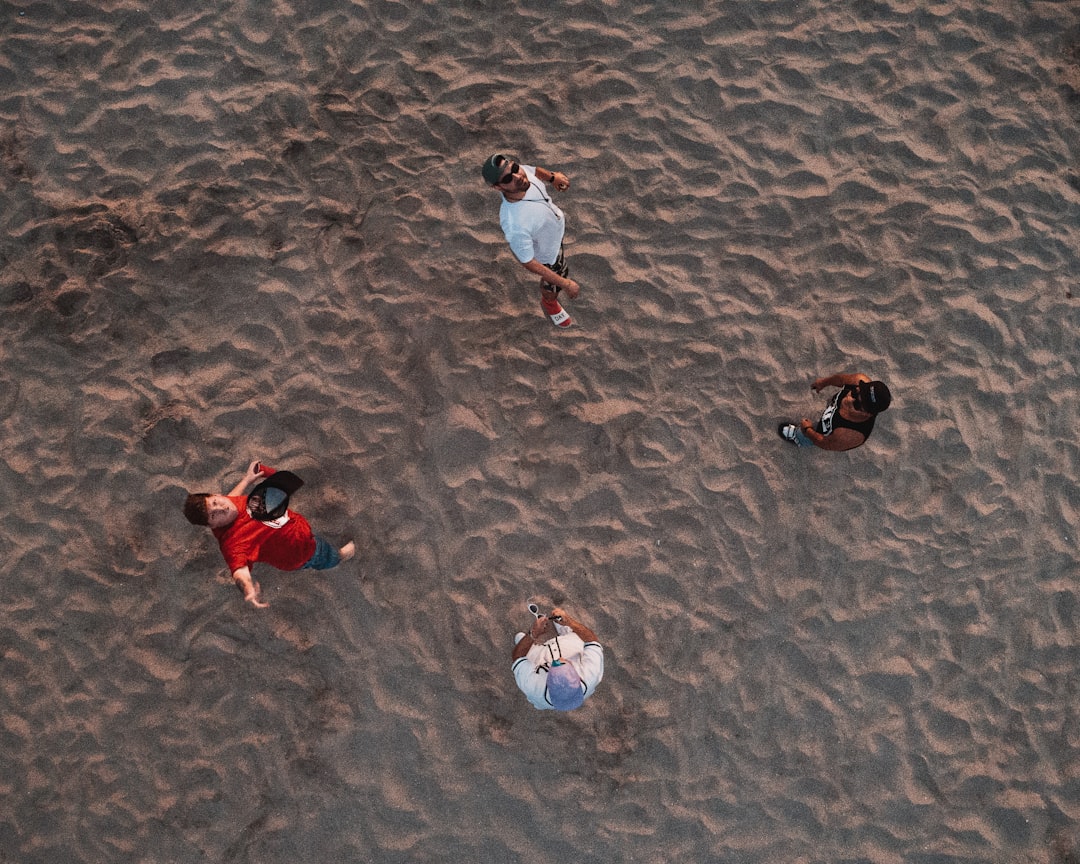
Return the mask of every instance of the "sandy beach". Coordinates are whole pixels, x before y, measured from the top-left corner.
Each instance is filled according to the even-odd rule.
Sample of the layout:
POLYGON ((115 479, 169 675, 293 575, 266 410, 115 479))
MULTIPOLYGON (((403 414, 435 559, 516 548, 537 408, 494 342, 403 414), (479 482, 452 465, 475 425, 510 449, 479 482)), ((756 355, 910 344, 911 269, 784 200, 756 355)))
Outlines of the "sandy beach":
POLYGON ((0 863, 5 864, 474 864, 1077 864, 1080 860, 1080 592, 1077 581, 1080 228, 1080 4, 1049 0, 616 2, 326 0, 219 3, 15 0, 0 15, 0 415, 4 444, 0 465, 0 863), (256 569, 269 609, 253 610, 234 590, 214 539, 180 513, 185 491, 227 491, 256 458, 305 478, 292 503, 322 535, 358 543, 357 558, 323 575, 256 569), (499 195, 481 181, 480 164, 494 151, 565 173, 566 258, 582 290, 566 333, 541 316, 535 281, 514 260, 498 226, 499 195), (595 630, 605 646, 606 677, 594 697, 572 714, 534 711, 514 686, 509 653, 529 601, 564 607, 595 630), (777 421, 817 415, 824 403, 809 382, 845 370, 886 380, 895 398, 865 446, 843 454, 795 448, 776 437, 777 421))

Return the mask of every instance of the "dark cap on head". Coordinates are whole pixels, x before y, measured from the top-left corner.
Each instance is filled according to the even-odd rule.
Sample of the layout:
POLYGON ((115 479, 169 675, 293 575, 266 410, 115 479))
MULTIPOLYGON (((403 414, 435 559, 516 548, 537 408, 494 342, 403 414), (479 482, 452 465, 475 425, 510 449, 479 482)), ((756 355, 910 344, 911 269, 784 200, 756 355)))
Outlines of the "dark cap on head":
POLYGON ((502 154, 493 154, 484 163, 482 169, 482 175, 487 182, 493 185, 497 185, 502 178, 506 170, 506 163, 510 160, 502 154))
POLYGON ((865 412, 877 414, 887 409, 891 403, 891 394, 887 386, 882 381, 872 381, 868 382, 860 382, 858 386, 859 402, 865 412))
POLYGON ((284 515, 288 509, 289 496, 303 485, 302 479, 290 471, 276 471, 256 486, 248 497, 248 508, 252 517, 260 521, 272 521, 284 515))

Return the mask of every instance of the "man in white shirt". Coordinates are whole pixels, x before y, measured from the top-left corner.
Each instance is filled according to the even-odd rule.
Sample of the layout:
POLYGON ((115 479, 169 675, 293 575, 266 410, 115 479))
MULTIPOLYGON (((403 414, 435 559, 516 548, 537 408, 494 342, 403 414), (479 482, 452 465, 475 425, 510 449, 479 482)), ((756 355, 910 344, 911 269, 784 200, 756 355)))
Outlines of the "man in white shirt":
POLYGON ((516 683, 536 709, 568 711, 581 706, 595 691, 603 676, 604 663, 602 647, 594 631, 567 615, 561 608, 555 608, 549 616, 537 615, 530 632, 517 634, 512 654, 512 669, 516 683))
POLYGON ((485 161, 482 170, 483 178, 504 196, 500 211, 500 224, 513 253, 521 265, 541 278, 541 307, 555 326, 569 327, 572 321, 559 302, 557 295, 563 289, 572 300, 578 296, 581 287, 568 276, 569 270, 563 259, 562 244, 565 227, 564 214, 553 202, 544 183, 551 183, 557 191, 566 191, 571 183, 565 174, 538 167, 523 165, 502 154, 494 154, 485 161))

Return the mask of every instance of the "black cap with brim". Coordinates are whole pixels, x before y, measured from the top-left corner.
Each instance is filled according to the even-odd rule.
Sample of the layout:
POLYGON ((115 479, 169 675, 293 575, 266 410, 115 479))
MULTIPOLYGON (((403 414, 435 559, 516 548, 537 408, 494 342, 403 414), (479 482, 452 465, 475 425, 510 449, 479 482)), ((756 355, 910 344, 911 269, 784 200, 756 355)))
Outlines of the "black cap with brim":
POLYGON ((284 515, 288 508, 289 496, 297 491, 303 484, 303 480, 291 471, 278 471, 258 484, 248 496, 248 508, 252 517, 260 521, 273 521, 284 515))
POLYGON ((865 412, 877 414, 887 409, 891 403, 891 394, 888 387, 882 381, 862 381, 858 386, 860 404, 865 412))
POLYGON ((482 173, 485 180, 492 185, 498 185, 505 172, 507 159, 503 154, 493 154, 484 163, 482 169, 482 173))

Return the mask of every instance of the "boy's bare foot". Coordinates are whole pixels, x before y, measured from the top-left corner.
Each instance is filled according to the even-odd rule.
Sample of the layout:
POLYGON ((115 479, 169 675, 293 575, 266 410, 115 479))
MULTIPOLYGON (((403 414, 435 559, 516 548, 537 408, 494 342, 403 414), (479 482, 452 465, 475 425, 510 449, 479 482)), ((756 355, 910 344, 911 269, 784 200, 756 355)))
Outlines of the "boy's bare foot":
POLYGON ((339 554, 342 561, 346 561, 352 558, 355 554, 355 543, 351 540, 339 549, 339 554))

